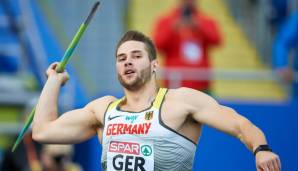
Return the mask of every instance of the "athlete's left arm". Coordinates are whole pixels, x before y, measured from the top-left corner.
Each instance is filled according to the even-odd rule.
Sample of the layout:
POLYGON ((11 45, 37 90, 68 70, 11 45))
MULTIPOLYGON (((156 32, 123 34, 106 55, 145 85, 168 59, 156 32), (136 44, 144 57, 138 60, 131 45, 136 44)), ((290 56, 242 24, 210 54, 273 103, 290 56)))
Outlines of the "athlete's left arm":
MULTIPOLYGON (((234 136, 238 138, 246 145, 249 150, 253 152, 256 148, 267 143, 266 139, 262 131, 254 125, 247 119, 239 114, 234 110, 228 107, 219 104, 211 97, 205 94, 195 90, 187 88, 181 88, 182 94, 186 97, 181 98, 187 103, 188 103, 189 109, 188 109, 194 119, 200 123, 205 124, 224 132, 234 136)), ((261 151, 256 154, 256 163, 258 171, 279 171, 281 167, 280 161, 278 156, 272 152, 266 151, 261 151)))

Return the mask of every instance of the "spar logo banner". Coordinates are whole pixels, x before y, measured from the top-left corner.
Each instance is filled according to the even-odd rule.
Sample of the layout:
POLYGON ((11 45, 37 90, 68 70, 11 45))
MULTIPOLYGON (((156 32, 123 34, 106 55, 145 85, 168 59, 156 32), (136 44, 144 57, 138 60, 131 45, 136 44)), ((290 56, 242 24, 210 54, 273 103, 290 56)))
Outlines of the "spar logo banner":
POLYGON ((154 170, 154 156, 153 147, 152 143, 127 142, 115 141, 111 141, 109 145, 107 157, 107 167, 109 171, 149 171, 154 170))

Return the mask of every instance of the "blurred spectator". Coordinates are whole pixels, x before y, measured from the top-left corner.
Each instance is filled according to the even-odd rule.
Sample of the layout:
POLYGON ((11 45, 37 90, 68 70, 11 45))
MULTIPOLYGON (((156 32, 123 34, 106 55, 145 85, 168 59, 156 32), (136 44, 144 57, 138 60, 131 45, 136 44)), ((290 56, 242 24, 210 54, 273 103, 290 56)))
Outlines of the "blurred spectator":
MULTIPOLYGON (((169 69, 187 68, 196 69, 207 69, 206 71, 210 68, 210 63, 208 57, 208 51, 211 46, 215 46, 220 44, 221 38, 216 22, 212 19, 204 15, 200 10, 196 8, 196 4, 195 0, 181 0, 176 8, 171 10, 169 14, 164 15, 159 18, 155 27, 153 37, 158 50, 165 56, 165 66, 169 69)), ((208 92, 209 90, 209 80, 181 80, 181 84, 176 86, 184 86, 208 92)), ((166 86, 171 87, 169 84, 169 80, 165 80, 166 86)), ((206 72, 206 76, 209 72, 206 72)))
POLYGON ((273 66, 274 68, 277 72, 285 81, 289 83, 293 83, 293 95, 294 97, 298 97, 298 87, 297 76, 295 76, 298 70, 298 11, 293 14, 293 15, 289 16, 285 23, 282 25, 280 30, 278 33, 273 46, 273 66))
POLYGON ((8 150, 4 152, 3 156, 3 160, 1 165, 0 166, 0 170, 3 171, 28 171, 29 169, 29 165, 28 167, 26 156, 23 154, 18 153, 20 152, 14 153, 9 150, 8 150), (20 155, 17 155, 18 154, 20 155))
POLYGON ((43 171, 80 171, 82 170, 80 166, 76 164, 71 161, 73 152, 73 146, 71 145, 44 145, 41 155, 41 161, 43 169, 43 171))
POLYGON ((288 7, 289 5, 289 1, 291 0, 270 0, 270 11, 269 20, 274 32, 275 32, 276 28, 278 30, 279 28, 284 22, 288 15, 289 11, 288 7))
POLYGON ((38 162, 37 158, 37 154, 40 150, 40 144, 37 143, 32 141, 31 137, 31 133, 27 134, 26 134, 23 140, 19 145, 14 152, 11 151, 12 147, 8 147, 3 153, 3 160, 1 165, 0 166, 0 170, 3 171, 29 171, 29 170, 33 171, 37 171, 41 170, 37 167, 35 167, 36 162, 38 162), (35 165, 34 167, 32 164, 34 164, 35 165))

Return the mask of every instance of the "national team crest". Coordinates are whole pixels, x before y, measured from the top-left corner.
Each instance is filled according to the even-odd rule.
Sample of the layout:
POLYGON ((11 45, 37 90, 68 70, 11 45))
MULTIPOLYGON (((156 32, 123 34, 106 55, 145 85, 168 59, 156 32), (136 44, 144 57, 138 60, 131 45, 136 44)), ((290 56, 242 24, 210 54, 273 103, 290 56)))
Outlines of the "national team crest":
POLYGON ((153 117, 153 111, 149 111, 147 112, 146 112, 145 116, 145 120, 149 120, 148 121, 152 119, 153 117))

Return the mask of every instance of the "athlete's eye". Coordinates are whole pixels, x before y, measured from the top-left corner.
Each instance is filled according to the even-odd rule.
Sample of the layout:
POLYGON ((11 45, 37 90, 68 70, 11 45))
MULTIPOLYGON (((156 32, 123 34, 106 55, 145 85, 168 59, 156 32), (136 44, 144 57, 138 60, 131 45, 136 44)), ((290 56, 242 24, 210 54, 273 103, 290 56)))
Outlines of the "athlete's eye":
POLYGON ((143 57, 140 55, 134 55, 133 57, 138 59, 139 58, 143 57))
POLYGON ((125 60, 125 57, 120 57, 116 59, 118 60, 116 61, 121 62, 125 60))

